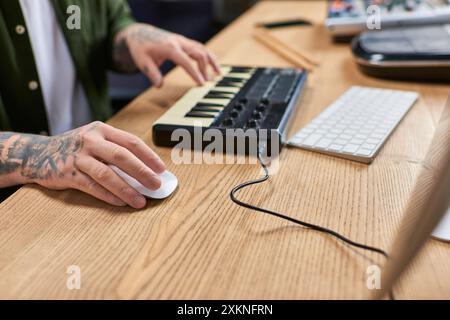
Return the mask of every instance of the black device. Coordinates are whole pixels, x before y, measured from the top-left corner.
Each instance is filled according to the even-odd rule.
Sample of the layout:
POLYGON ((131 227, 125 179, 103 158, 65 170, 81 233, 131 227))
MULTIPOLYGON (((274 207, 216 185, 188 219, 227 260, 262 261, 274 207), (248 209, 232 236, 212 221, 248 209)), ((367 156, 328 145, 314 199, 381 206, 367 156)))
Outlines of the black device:
POLYGON ((290 27, 297 26, 310 26, 313 24, 309 21, 304 19, 292 19, 294 20, 289 20, 277 21, 266 23, 259 23, 258 22, 257 27, 263 27, 269 29, 273 29, 290 27))
MULTIPOLYGON (((308 74, 304 70, 292 68, 267 68, 224 66, 222 70, 222 75, 213 82, 209 82, 202 87, 192 88, 170 109, 153 125, 153 139, 155 144, 159 146, 173 147, 180 142, 172 139, 173 132, 178 129, 186 129, 194 136, 196 131, 200 131, 202 135, 208 129, 218 129, 223 134, 224 147, 227 141, 226 137, 231 134, 236 135, 238 129, 242 129, 241 133, 245 134, 247 130, 252 129, 257 133, 258 144, 260 140, 260 129, 266 129, 276 133, 280 149, 285 144, 287 128, 308 74)), ((268 134, 265 138, 265 143, 270 151, 271 142, 275 135, 268 134)), ((202 139, 202 147, 210 144, 202 139)))
POLYGON ((352 50, 358 64, 363 72, 369 75, 378 77, 408 80, 431 81, 444 81, 446 82, 450 80, 450 25, 439 25, 435 26, 405 27, 389 29, 378 31, 366 32, 356 37, 352 43, 352 50))

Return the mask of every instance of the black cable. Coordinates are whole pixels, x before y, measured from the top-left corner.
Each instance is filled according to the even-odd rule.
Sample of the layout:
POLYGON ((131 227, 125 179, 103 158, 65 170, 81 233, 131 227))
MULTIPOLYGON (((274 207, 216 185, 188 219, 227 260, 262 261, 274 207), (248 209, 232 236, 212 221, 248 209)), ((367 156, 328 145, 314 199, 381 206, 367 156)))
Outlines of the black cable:
MULTIPOLYGON (((389 257, 386 251, 382 250, 382 249, 370 246, 353 241, 338 233, 330 229, 302 221, 296 219, 277 212, 255 206, 251 204, 243 202, 236 198, 236 193, 240 190, 252 185, 263 183, 269 179, 269 172, 266 165, 262 160, 259 153, 258 155, 258 160, 264 171, 264 176, 255 180, 249 181, 241 184, 233 188, 230 194, 230 197, 233 202, 238 205, 246 208, 264 213, 286 220, 305 227, 314 230, 328 234, 352 246, 377 253, 382 255, 386 258, 389 257)), ((391 290, 389 294, 391 299, 394 300, 394 296, 391 290)))

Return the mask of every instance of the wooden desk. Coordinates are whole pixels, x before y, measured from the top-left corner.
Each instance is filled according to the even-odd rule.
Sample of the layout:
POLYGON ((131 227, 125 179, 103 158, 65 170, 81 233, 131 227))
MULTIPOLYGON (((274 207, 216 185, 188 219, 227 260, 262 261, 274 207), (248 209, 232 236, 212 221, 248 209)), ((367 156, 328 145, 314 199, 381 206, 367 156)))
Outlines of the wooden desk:
MULTIPOLYGON (((76 191, 58 192, 48 191, 36 186, 26 186, 0 206, 0 298, 49 298, 230 299, 303 299, 366 298, 369 294, 366 285, 366 269, 371 263, 362 254, 325 235, 294 226, 289 223, 235 206, 228 198, 230 189, 238 183, 257 177, 260 173, 258 166, 242 165, 171 165, 170 149, 156 148, 180 181, 180 188, 172 198, 162 202, 152 201, 145 210, 137 212, 130 209, 112 208, 76 191), (81 290, 67 290, 66 284, 68 265, 79 265, 82 275, 81 290)), ((314 53, 321 64, 310 77, 306 94, 296 117, 294 131, 307 123, 352 84, 415 90, 421 92, 421 100, 408 115, 372 165, 368 166, 296 149, 286 149, 281 155, 282 169, 268 183, 248 189, 240 195, 243 199, 314 223, 332 228, 355 240, 388 249, 399 224, 405 206, 450 89, 449 85, 404 83, 378 80, 364 76, 356 68, 347 45, 333 44, 327 31, 322 25, 325 15, 325 3, 316 1, 292 2, 275 1, 259 4, 211 41, 209 45, 225 63, 288 66, 286 62, 252 39, 251 30, 255 22, 302 16, 315 22, 315 27, 295 27, 274 32, 282 39, 314 53)), ((138 135, 151 145, 151 124, 194 83, 178 68, 166 78, 163 90, 148 90, 109 123, 138 135)), ((450 245, 431 240, 423 253, 396 291, 397 298, 450 298, 450 245)), ((375 254, 366 254, 380 264, 384 261, 375 254)))

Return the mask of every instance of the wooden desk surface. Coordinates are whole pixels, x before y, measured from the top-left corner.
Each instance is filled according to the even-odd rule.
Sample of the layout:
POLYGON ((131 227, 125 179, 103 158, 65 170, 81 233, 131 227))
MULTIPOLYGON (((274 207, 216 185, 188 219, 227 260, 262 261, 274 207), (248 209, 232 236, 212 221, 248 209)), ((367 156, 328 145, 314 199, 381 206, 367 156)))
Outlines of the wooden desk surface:
MULTIPOLYGON (((366 298, 370 293, 366 287, 366 268, 373 263, 356 251, 325 235, 294 226, 289 223, 235 206, 228 198, 230 189, 236 184, 258 176, 261 170, 254 165, 172 165, 169 149, 156 148, 180 181, 180 188, 172 198, 164 202, 151 201, 147 208, 138 212, 130 209, 112 208, 76 191, 56 192, 34 186, 24 187, 0 206, 0 298, 44 298, 235 299, 303 299, 366 298), (79 265, 82 275, 81 290, 66 289, 67 269, 68 265, 79 265)), ((259 4, 211 41, 209 45, 225 63, 283 66, 290 65, 251 38, 251 30, 255 22, 302 16, 315 22, 314 27, 297 27, 276 31, 276 35, 295 46, 311 51, 322 64, 310 76, 306 93, 295 121, 294 131, 307 123, 352 84, 414 90, 421 92, 421 100, 407 116, 373 164, 369 166, 296 149, 286 149, 282 154, 281 171, 266 184, 253 187, 242 193, 241 197, 258 205, 289 214, 297 218, 332 228, 355 240, 388 249, 398 227, 405 205, 450 89, 448 85, 403 83, 369 78, 358 72, 347 45, 333 44, 322 23, 325 17, 325 3, 316 1, 294 2, 275 1, 259 4)), ((397 298, 450 298, 450 245, 431 240, 421 256, 396 290, 397 298)), ((151 145, 151 124, 193 84, 181 70, 177 69, 166 78, 163 90, 149 90, 109 122, 113 125, 138 135, 151 145)), ((375 254, 365 254, 381 264, 383 260, 375 254)))

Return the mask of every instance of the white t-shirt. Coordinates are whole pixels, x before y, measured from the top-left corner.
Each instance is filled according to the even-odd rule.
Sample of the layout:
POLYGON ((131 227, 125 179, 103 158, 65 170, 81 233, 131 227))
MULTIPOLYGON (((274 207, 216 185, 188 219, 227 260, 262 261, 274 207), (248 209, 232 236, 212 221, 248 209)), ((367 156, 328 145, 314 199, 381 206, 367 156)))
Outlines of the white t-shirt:
POLYGON ((81 84, 77 79, 75 67, 66 42, 52 5, 49 0, 20 0, 20 2, 30 38, 39 77, 39 82, 45 103, 49 125, 50 134, 55 135, 62 133, 91 122, 92 118, 84 90, 81 84))

